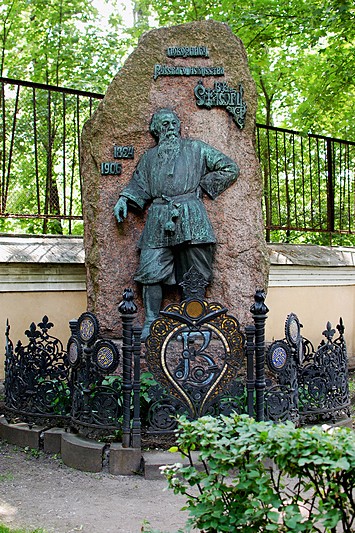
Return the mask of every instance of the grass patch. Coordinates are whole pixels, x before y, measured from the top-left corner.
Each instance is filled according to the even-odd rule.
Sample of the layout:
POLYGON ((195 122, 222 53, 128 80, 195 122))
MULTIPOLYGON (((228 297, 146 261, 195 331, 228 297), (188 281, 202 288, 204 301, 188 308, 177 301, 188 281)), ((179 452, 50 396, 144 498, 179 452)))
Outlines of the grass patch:
POLYGON ((6 526, 0 524, 0 533, 44 533, 46 532, 42 529, 29 530, 25 529, 11 529, 6 526))
MULTIPOLYGON (((8 473, 0 475, 0 482, 7 481, 13 481, 14 477, 14 474, 10 472, 8 472, 8 473)), ((1 530, 0 532, 1 533, 1 530)))

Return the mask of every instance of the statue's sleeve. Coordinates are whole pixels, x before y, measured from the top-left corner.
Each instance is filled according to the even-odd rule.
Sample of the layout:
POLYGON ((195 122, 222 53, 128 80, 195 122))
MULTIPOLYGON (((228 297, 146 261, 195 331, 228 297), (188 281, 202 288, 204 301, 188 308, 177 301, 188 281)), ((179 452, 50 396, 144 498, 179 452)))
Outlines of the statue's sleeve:
POLYGON ((148 175, 149 175, 148 163, 147 158, 146 152, 141 158, 133 174, 131 179, 124 189, 121 191, 120 196, 123 196, 140 208, 143 209, 145 204, 151 197, 148 175))
POLYGON ((203 144, 202 151, 204 162, 204 166, 207 171, 201 178, 200 184, 203 190, 213 199, 220 195, 224 191, 233 183, 235 182, 239 174, 239 167, 234 161, 224 154, 216 149, 204 143, 203 144))

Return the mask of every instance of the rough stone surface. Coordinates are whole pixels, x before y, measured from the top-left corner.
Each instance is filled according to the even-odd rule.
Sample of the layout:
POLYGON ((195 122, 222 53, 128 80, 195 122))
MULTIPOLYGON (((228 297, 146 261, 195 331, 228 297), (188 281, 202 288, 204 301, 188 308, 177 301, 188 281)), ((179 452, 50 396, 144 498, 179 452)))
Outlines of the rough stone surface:
POLYGON ((132 448, 123 448, 122 445, 123 444, 115 443, 110 445, 109 466, 109 470, 110 474, 117 475, 123 475, 127 476, 132 475, 136 475, 140 471, 142 456, 141 450, 132 448))
MULTIPOLYGON (((123 224, 118 225, 113 214, 113 208, 123 187, 128 182, 141 155, 156 143, 148 131, 151 116, 158 108, 171 107, 181 118, 181 136, 203 140, 220 150, 237 162, 241 171, 238 181, 214 201, 205 198, 205 204, 217 238, 216 254, 214 266, 214 281, 207 294, 208 298, 222 302, 244 324, 251 322, 249 310, 256 289, 267 287, 269 257, 264 240, 261 207, 262 184, 260 170, 255 151, 255 116, 257 101, 255 84, 250 75, 246 54, 242 43, 225 24, 212 21, 204 21, 151 31, 141 38, 137 47, 113 81, 94 115, 85 125, 82 137, 83 205, 84 209, 88 304, 89 309, 97 314, 103 334, 114 337, 120 334, 117 306, 125 286, 133 287, 138 295, 137 302, 141 309, 140 290, 132 280, 138 261, 137 242, 144 224, 145 214, 131 211, 123 224), (215 81, 225 81, 236 90, 241 82, 244 88, 244 99, 248 106, 245 128, 241 131, 224 108, 197 108, 194 92, 199 77, 169 76, 153 79, 154 64, 197 66, 224 66, 225 77, 204 77, 204 85, 211 88, 215 81), (100 176, 100 163, 113 160, 113 144, 135 146, 135 160, 122 160, 122 176, 100 176), (210 58, 171 59, 166 56, 166 47, 207 45, 210 58)), ((166 294, 165 302, 177 299, 177 294, 171 291, 166 294)))
POLYGON ((104 445, 97 442, 82 438, 75 435, 66 433, 62 435, 61 452, 63 462, 68 466, 82 471, 93 472, 101 472, 102 469, 104 445))
POLYGON ((0 417, 0 438, 12 444, 17 445, 23 447, 28 447, 32 449, 38 449, 40 446, 40 442, 41 434, 45 428, 37 426, 30 428, 26 423, 9 424, 4 417, 0 417))

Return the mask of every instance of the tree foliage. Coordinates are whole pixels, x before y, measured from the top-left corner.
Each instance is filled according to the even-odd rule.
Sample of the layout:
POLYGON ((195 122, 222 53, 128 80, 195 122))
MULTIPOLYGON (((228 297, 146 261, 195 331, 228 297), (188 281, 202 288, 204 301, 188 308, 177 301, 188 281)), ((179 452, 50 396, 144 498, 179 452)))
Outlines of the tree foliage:
MULTIPOLYGON (((124 25, 122 0, 104 0, 111 12, 107 25, 92 3, 84 0, 3 0, 0 9, 0 76, 104 93, 120 67, 124 58, 136 43, 141 34, 154 26, 167 26, 190 21, 212 19, 229 24, 234 33, 242 39, 248 53, 250 67, 259 92, 258 122, 347 139, 355 140, 354 110, 355 94, 355 56, 353 52, 355 41, 355 9, 352 0, 241 0, 237 3, 230 0, 132 0, 134 19, 132 27, 124 25)), ((67 147, 71 154, 59 170, 61 140, 70 129, 79 131, 74 100, 65 127, 61 122, 59 116, 63 108, 63 99, 53 95, 52 101, 43 102, 38 119, 38 149, 43 155, 41 174, 44 185, 36 184, 41 193, 49 185, 52 197, 46 209, 55 215, 57 211, 56 191, 67 187, 66 177, 72 173, 73 161, 78 159, 77 146, 67 147)), ((28 208, 38 200, 30 191, 30 178, 34 179, 34 145, 32 128, 34 113, 30 93, 26 96, 21 89, 21 113, 17 112, 17 119, 11 168, 8 163, 12 139, 11 122, 15 116, 15 95, 9 91, 5 104, 1 103, 4 138, 0 153, 3 166, 1 195, 7 192, 8 184, 21 183, 28 194, 26 198, 28 208), (23 144, 30 137, 30 150, 23 144)), ((18 222, 29 231, 38 231, 38 223, 18 222)), ((351 167, 353 159, 348 155, 345 168, 349 181, 352 177, 351 167)), ((309 206, 304 207, 304 218, 313 217, 312 197, 309 206)), ((24 199, 18 196, 12 209, 16 210, 16 204, 24 206, 24 199)), ((4 231, 13 228, 8 220, 0 227, 4 231)), ((349 185, 349 206, 352 200, 352 189, 349 185)), ((298 176, 300 164, 291 172, 298 176)), ((283 205, 289 205, 284 197, 279 193, 283 205)), ((53 231, 62 231, 55 223, 53 231)), ((312 174, 309 187, 313 187, 312 174)), ((5 92, 0 97, 4 102, 5 92)))
POLYGON ((355 57, 353 51, 355 40, 355 8, 351 0, 249 0, 241 0, 237 3, 230 0, 168 0, 136 0, 146 21, 148 13, 155 14, 158 25, 169 25, 198 20, 213 19, 227 23, 243 41, 248 53, 252 73, 257 84, 260 98, 258 117, 259 122, 299 128, 303 130, 355 139, 355 129, 353 124, 355 85, 355 57))
POLYGON ((13 78, 100 92, 104 92, 120 66, 122 57, 126 51, 126 40, 119 41, 119 37, 124 31, 122 21, 116 1, 110 4, 116 7, 105 26, 96 8, 86 0, 4 0, 0 10, 0 38, 1 54, 0 75, 13 78))
MULTIPOLYGON (((69 229, 55 217, 63 213, 77 216, 81 214, 78 141, 83 123, 89 116, 87 102, 78 103, 75 97, 38 90, 34 93, 31 89, 7 86, 0 93, 0 117, 3 139, 0 149, 2 165, 0 190, 1 194, 1 212, 6 213, 19 213, 29 215, 34 213, 49 214, 53 217, 49 223, 34 219, 17 219, 5 218, 0 221, 0 230, 5 231, 18 230, 28 232, 56 233, 81 231, 82 223, 69 224, 69 229)), ((0 75, 4 77, 103 93, 121 65, 121 59, 126 51, 128 43, 118 41, 123 31, 122 20, 115 1, 109 4, 114 8, 108 22, 104 25, 98 12, 88 0, 4 0, 0 8, 0 75)))
POLYGON ((353 52, 355 41, 355 9, 352 0, 240 0, 237 4, 231 0, 134 0, 133 5, 135 22, 132 28, 125 27, 121 16, 123 7, 118 0, 109 3, 114 7, 107 26, 102 26, 102 19, 90 1, 84 0, 4 0, 0 9, 0 40, 1 52, 0 75, 46 83, 103 92, 120 66, 122 59, 141 34, 152 26, 172 25, 195 20, 213 19, 227 23, 244 42, 249 56, 250 66, 259 91, 258 122, 289 127, 351 139, 355 139, 355 128, 353 124, 355 87, 355 56, 353 52))

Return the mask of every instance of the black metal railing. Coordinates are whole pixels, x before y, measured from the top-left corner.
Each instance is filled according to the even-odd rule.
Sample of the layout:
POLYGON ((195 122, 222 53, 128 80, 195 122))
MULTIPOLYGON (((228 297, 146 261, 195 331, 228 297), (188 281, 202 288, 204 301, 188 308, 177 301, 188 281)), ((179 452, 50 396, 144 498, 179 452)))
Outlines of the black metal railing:
POLYGON ((95 104, 104 95, 5 78, 0 78, 1 89, 0 98, 2 140, 0 148, 1 171, 0 196, 0 231, 21 230, 26 233, 82 233, 81 177, 80 172, 80 137, 82 126, 91 115, 95 104))
MULTIPOLYGON (((81 179, 80 172, 80 135, 82 127, 104 95, 4 78, 0 78, 1 90, 0 98, 2 142, 0 148, 0 158, 2 167, 0 189, 0 232, 16 230, 28 233, 82 233, 81 179)), ((305 134, 292 130, 257 124, 257 151, 261 165, 264 187, 263 208, 267 241, 282 241, 315 242, 327 244, 340 243, 355 244, 355 142, 348 141, 312 134, 305 134)))
POLYGON ((141 448, 140 400, 141 380, 140 366, 141 338, 141 327, 132 325, 137 313, 137 308, 133 301, 133 291, 126 289, 119 307, 123 330, 123 342, 101 338, 99 322, 92 312, 83 312, 80 317, 69 322, 71 333, 65 350, 61 341, 47 332, 54 326, 45 315, 37 326, 33 321, 25 332, 28 341, 25 345, 20 341, 13 343, 10 337, 10 326, 7 321, 5 336, 5 412, 8 419, 26 422, 53 425, 60 424, 78 431, 82 436, 93 438, 109 436, 114 439, 122 437, 123 447, 141 448))
POLYGON ((25 345, 19 340, 14 347, 9 335, 10 327, 8 321, 5 336, 6 340, 5 357, 5 406, 10 418, 18 418, 22 421, 33 423, 42 419, 55 419, 57 424, 59 418, 63 423, 69 419, 72 401, 73 385, 73 374, 69 364, 68 358, 61 341, 48 333, 54 325, 44 316, 37 326, 33 321, 25 332, 28 341, 25 345))
MULTIPOLYGON (((264 190, 263 205, 267 241, 291 240, 311 232, 317 234, 317 241, 326 244, 336 243, 337 236, 355 234, 355 219, 354 215, 355 195, 355 142, 348 141, 312 134, 303 134, 297 131, 257 124, 257 150, 262 169, 264 190), (279 236, 282 231, 284 236, 279 236)), ((309 235, 302 239, 308 242, 313 238, 309 235)))
POLYGON ((299 425, 327 422, 350 423, 351 407, 348 378, 348 360, 342 318, 335 330, 328 321, 323 333, 324 339, 315 350, 311 342, 301 335, 302 326, 296 314, 290 313, 285 322, 285 338, 273 341, 266 349, 265 338, 265 323, 268 312, 263 291, 256 291, 251 310, 253 325, 245 327, 245 336, 236 320, 221 303, 209 302, 200 294, 196 297, 202 275, 191 270, 185 276, 184 298, 182 302, 168 304, 153 323, 143 353, 141 345, 141 328, 135 325, 138 311, 132 289, 126 289, 118 307, 123 329, 123 341, 101 338, 99 321, 93 313, 85 312, 76 320, 70 320, 71 335, 65 352, 62 342, 48 333, 53 326, 46 315, 37 326, 32 322, 25 334, 29 341, 25 344, 12 342, 9 335, 10 325, 6 326, 5 371, 5 414, 11 420, 69 425, 83 436, 94 438, 106 436, 111 439, 121 438, 123 448, 141 448, 141 436, 172 434, 176 430, 178 416, 184 414, 193 419, 209 414, 216 416, 232 412, 247 413, 258 420, 284 421, 290 420, 299 425), (146 364, 151 375, 143 388, 141 366, 146 364))

